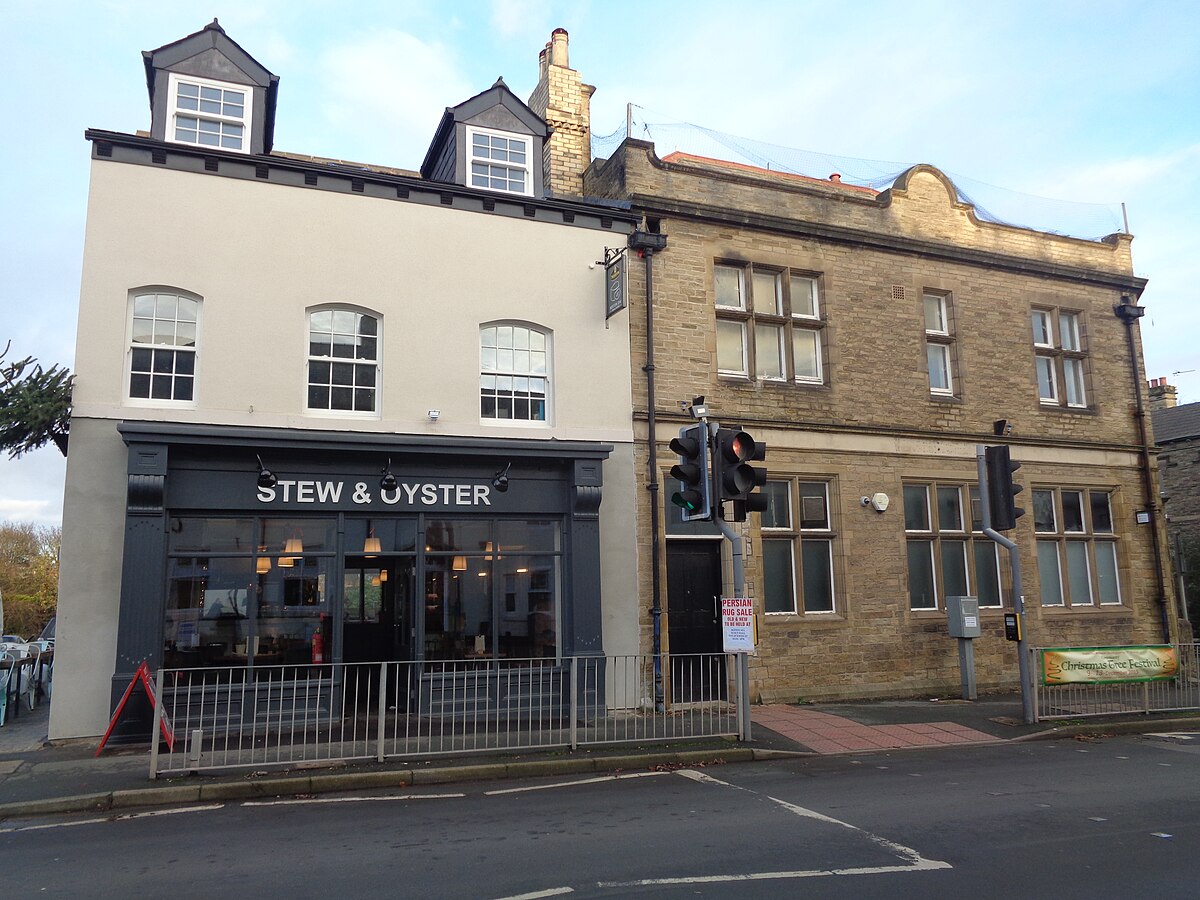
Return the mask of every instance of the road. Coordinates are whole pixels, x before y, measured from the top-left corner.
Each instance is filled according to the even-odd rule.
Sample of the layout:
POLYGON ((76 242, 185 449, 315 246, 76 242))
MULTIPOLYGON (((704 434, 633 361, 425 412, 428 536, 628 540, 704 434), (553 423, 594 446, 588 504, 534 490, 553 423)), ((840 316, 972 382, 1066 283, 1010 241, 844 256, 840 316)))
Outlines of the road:
POLYGON ((1198 896, 1200 883, 1200 734, 1055 741, 795 760, 593 778, 540 779, 409 789, 375 797, 362 794, 208 805, 101 818, 82 816, 0 823, 4 893, 9 896, 222 898, 242 896, 347 900, 364 896, 440 898, 583 897, 837 897, 1106 898, 1198 896))

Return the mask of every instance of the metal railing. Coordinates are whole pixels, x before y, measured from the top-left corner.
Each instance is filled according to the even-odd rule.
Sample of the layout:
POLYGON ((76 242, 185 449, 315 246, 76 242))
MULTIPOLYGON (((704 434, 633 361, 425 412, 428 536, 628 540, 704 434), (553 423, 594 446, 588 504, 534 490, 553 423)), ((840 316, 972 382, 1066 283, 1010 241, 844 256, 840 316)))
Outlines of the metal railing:
POLYGON ((1179 666, 1176 676, 1168 680, 1088 684, 1044 684, 1040 671, 1041 648, 1032 649, 1031 671, 1036 685, 1036 719, 1043 721, 1126 714, 1148 714, 1152 712, 1184 711, 1200 709, 1200 644, 1172 644, 1176 652, 1179 666))
POLYGON ((177 772, 424 757, 739 736, 733 657, 722 654, 663 655, 661 672, 666 703, 656 709, 654 659, 651 655, 570 658, 559 661, 539 659, 358 663, 211 668, 161 669, 157 676, 150 778, 177 772), (164 722, 175 737, 171 748, 157 740, 164 722))

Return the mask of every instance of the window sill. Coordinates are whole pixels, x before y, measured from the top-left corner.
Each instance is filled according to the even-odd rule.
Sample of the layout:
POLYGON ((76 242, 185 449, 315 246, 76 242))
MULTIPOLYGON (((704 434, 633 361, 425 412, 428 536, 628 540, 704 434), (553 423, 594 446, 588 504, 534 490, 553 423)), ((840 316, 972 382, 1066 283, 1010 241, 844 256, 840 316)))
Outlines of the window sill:
POLYGON ((962 404, 963 400, 960 396, 953 394, 945 393, 947 394, 931 392, 929 398, 931 402, 958 404, 962 404))
POLYGON ((1056 402, 1039 399, 1039 404, 1041 411, 1050 413, 1085 416, 1094 416, 1098 415, 1098 408, 1094 406, 1067 406, 1056 402))
POLYGON ((840 623, 844 624, 846 620, 844 616, 836 612, 812 612, 806 613, 786 612, 763 612, 764 625, 791 625, 805 623, 827 624, 840 623))

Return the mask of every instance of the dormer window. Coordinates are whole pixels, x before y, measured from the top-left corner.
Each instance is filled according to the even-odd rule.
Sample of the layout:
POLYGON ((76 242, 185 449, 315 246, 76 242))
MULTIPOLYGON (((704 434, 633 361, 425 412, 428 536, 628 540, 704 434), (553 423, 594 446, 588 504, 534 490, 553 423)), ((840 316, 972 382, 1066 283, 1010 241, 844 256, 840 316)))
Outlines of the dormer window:
POLYGON ((530 156, 531 137, 468 127, 470 154, 469 166, 470 174, 470 186, 531 196, 533 180, 530 156))
POLYGON ((248 152, 248 136, 253 92, 249 87, 182 76, 172 73, 170 77, 170 106, 167 138, 171 141, 223 149, 238 152, 248 152))

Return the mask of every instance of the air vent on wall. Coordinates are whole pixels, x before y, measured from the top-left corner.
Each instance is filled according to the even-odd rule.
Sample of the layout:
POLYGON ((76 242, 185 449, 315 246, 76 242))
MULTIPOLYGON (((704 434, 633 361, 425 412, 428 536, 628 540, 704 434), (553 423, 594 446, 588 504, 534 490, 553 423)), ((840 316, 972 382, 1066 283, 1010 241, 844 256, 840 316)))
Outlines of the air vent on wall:
POLYGON ((906 290, 905 286, 892 284, 891 289, 891 297, 893 300, 902 301, 906 299, 906 290))
POLYGON ((355 178, 357 179, 352 179, 351 183, 352 191, 355 192, 364 192, 364 183, 363 179, 359 179, 355 178))
POLYGON ((318 177, 316 173, 311 172, 307 172, 304 177, 306 186, 316 186, 318 182, 318 177))
POLYGON ((152 152, 152 163, 161 165, 166 163, 167 155, 165 150, 161 149, 154 149, 152 152))
POLYGON ((204 162, 204 171, 215 172, 219 171, 219 161, 213 157, 205 157, 204 162))
POLYGON ((264 164, 257 164, 255 171, 256 177, 262 179, 267 179, 269 176, 269 167, 264 164))
POLYGON ((410 195, 410 192, 408 188, 403 186, 397 186, 396 190, 396 194, 397 198, 402 199, 408 199, 410 195))
POLYGON ((96 142, 96 151, 98 156, 105 157, 112 157, 112 146, 110 143, 102 142, 96 142))
POLYGON ((494 211, 496 207, 495 200, 490 198, 485 198, 483 201, 483 206, 484 210, 489 212, 494 211))

